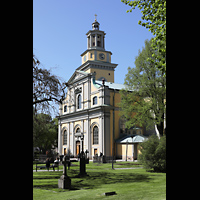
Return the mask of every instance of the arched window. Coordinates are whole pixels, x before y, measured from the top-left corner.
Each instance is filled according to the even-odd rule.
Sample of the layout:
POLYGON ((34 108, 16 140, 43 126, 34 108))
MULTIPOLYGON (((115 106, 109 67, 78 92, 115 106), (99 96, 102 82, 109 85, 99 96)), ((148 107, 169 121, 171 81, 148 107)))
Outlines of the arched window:
POLYGON ((65 105, 64 108, 64 112, 67 112, 67 105, 65 105))
POLYGON ((97 103, 97 96, 93 97, 93 105, 96 105, 97 103))
POLYGON ((80 133, 81 132, 80 128, 77 128, 76 131, 76 133, 80 133))
POLYGON ((76 125, 74 129, 75 135, 75 137, 80 137, 81 135, 81 127, 78 125, 76 125))
POLYGON ((78 103, 77 108, 80 109, 81 109, 81 95, 79 93, 78 98, 78 103))
POLYGON ((65 130, 63 134, 63 145, 67 145, 67 131, 65 130))
POLYGON ((93 131, 93 144, 98 144, 98 127, 96 126, 94 126, 93 131))
POLYGON ((100 47, 101 47, 101 42, 99 41, 97 41, 97 46, 100 47))

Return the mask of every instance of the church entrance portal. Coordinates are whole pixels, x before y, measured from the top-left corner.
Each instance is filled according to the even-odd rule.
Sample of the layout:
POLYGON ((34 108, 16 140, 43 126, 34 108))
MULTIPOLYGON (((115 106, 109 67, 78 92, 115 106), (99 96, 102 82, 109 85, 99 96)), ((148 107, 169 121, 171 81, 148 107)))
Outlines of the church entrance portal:
POLYGON ((76 153, 77 157, 80 152, 80 141, 76 141, 76 153))

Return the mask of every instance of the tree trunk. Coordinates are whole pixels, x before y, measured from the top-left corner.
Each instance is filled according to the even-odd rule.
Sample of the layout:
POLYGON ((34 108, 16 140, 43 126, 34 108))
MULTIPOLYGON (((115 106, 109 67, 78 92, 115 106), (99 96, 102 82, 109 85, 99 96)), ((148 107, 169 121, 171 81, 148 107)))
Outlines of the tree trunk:
POLYGON ((161 124, 156 125, 157 127, 158 133, 159 131, 159 136, 163 136, 164 128, 164 122, 159 123, 161 124))

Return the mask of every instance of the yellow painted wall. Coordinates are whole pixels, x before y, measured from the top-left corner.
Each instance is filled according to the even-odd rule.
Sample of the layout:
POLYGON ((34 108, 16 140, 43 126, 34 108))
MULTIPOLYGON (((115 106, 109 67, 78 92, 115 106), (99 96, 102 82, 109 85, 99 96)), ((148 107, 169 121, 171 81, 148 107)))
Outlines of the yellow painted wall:
POLYGON ((89 51, 88 54, 88 60, 94 60, 95 59, 94 52, 95 51, 89 51))
POLYGON ((121 156, 122 154, 122 144, 117 144, 117 155, 121 156))
MULTIPOLYGON (((130 160, 131 159, 132 161, 133 157, 133 153, 132 155, 133 149, 132 151, 133 145, 131 144, 128 145, 127 154, 127 160, 130 160)), ((122 159, 126 159, 126 144, 122 144, 122 159)))
MULTIPOLYGON (((107 52, 101 51, 97 51, 97 60, 99 61, 103 61, 107 62, 107 52), (105 56, 103 60, 99 58, 99 54, 101 54, 102 52, 105 56)), ((109 62, 111 62, 111 54, 110 53, 108 54, 109 58, 109 62)))
MULTIPOLYGON (((96 77, 95 77, 97 81, 100 77, 105 77, 108 82, 114 82, 114 71, 110 70, 98 69, 93 68, 95 69, 89 69, 84 72, 92 73, 96 72, 96 77)), ((89 51, 85 53, 82 57, 82 64, 86 62, 88 60, 95 60, 95 50, 91 51, 89 51), (85 62, 84 59, 85 55, 86 57, 85 62), (92 53, 92 58, 91 56, 92 53)), ((98 49, 96 52, 97 56, 96 60, 99 61, 107 62, 107 52, 102 51, 98 51, 98 49), (104 53, 105 57, 102 61, 99 57, 99 55, 100 53, 104 53)), ((111 62, 111 55, 110 53, 108 54, 109 58, 109 62, 111 62)))
POLYGON ((82 64, 87 61, 88 60, 95 60, 95 58, 94 51, 90 51, 86 53, 82 56, 82 64), (86 56, 85 62, 84 60, 84 59, 85 55, 86 56))
MULTIPOLYGON (((126 159, 126 144, 117 144, 117 155, 122 157, 123 161, 124 160, 126 159)), ((132 144, 128 144, 127 154, 127 160, 133 160, 133 156, 132 151, 133 146, 132 144)), ((138 155, 141 154, 140 147, 139 149, 139 144, 137 144, 137 157, 138 159, 138 155)), ((135 143, 134 145, 136 145, 135 143)), ((134 154, 135 156, 135 153, 134 154)))
POLYGON ((97 69, 93 68, 91 70, 92 73, 96 72, 96 73, 95 79, 97 80, 101 77, 105 77, 108 83, 109 82, 114 82, 114 71, 110 70, 97 69))
POLYGON ((110 110, 110 151, 112 156, 112 152, 113 140, 113 112, 114 111, 110 110))
MULTIPOLYGON (((120 106, 117 104, 119 104, 121 100, 121 96, 120 96, 119 92, 116 92, 115 90, 115 97, 114 102, 115 100, 114 104, 116 104, 113 106, 118 107, 120 106)), ((114 92, 110 92, 110 105, 113 105, 113 98, 114 92)))
POLYGON ((119 119, 120 121, 119 111, 116 111, 115 109, 115 139, 119 138, 119 131, 120 133, 119 126, 119 119))
MULTIPOLYGON (((116 111, 115 109, 115 128, 114 139, 120 138, 119 137, 119 131, 120 133, 119 128, 119 121, 120 117, 119 115, 119 111, 116 111)), ((112 156, 112 152, 113 138, 113 110, 110 110, 110 147, 111 154, 112 156)))
POLYGON ((91 119, 91 124, 95 122, 97 122, 99 125, 99 118, 98 117, 96 118, 91 119))
MULTIPOLYGON (((119 131, 120 133, 119 126, 119 122, 120 118, 119 114, 119 110, 115 110, 115 130, 114 137, 115 139, 119 138, 119 131)), ((113 110, 110 110, 110 135, 111 141, 110 146, 111 154, 112 156, 112 152, 113 136, 113 110)), ((119 92, 115 92, 115 99, 114 106, 117 107, 118 107, 118 104, 120 101, 121 100, 119 92)), ((114 92, 110 92, 110 105, 113 105, 113 98, 114 92)))
MULTIPOLYGON (((97 61, 110 62, 111 62, 111 53, 106 54, 108 53, 104 51, 100 51, 96 50, 96 57, 97 55, 96 59, 97 61), (99 57, 99 53, 100 55, 102 52, 105 56, 104 59, 100 59, 99 57), (108 55, 108 59, 107 57, 108 55)), ((88 51, 82 56, 81 61, 82 59, 82 64, 86 62, 88 60, 95 60, 95 50, 90 50, 92 51, 88 51), (84 60, 85 57, 85 62, 84 60)))

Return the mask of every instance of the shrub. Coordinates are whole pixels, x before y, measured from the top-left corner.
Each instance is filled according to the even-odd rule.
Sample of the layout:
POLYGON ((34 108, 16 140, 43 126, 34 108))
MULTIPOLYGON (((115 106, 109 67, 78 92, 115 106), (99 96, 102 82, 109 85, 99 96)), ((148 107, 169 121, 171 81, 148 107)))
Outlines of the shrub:
POLYGON ((155 172, 166 172, 166 136, 162 136, 160 139, 155 135, 153 135, 149 137, 148 140, 140 144, 141 150, 141 154, 139 155, 139 159, 143 165, 146 169, 152 169, 152 167, 155 172))

